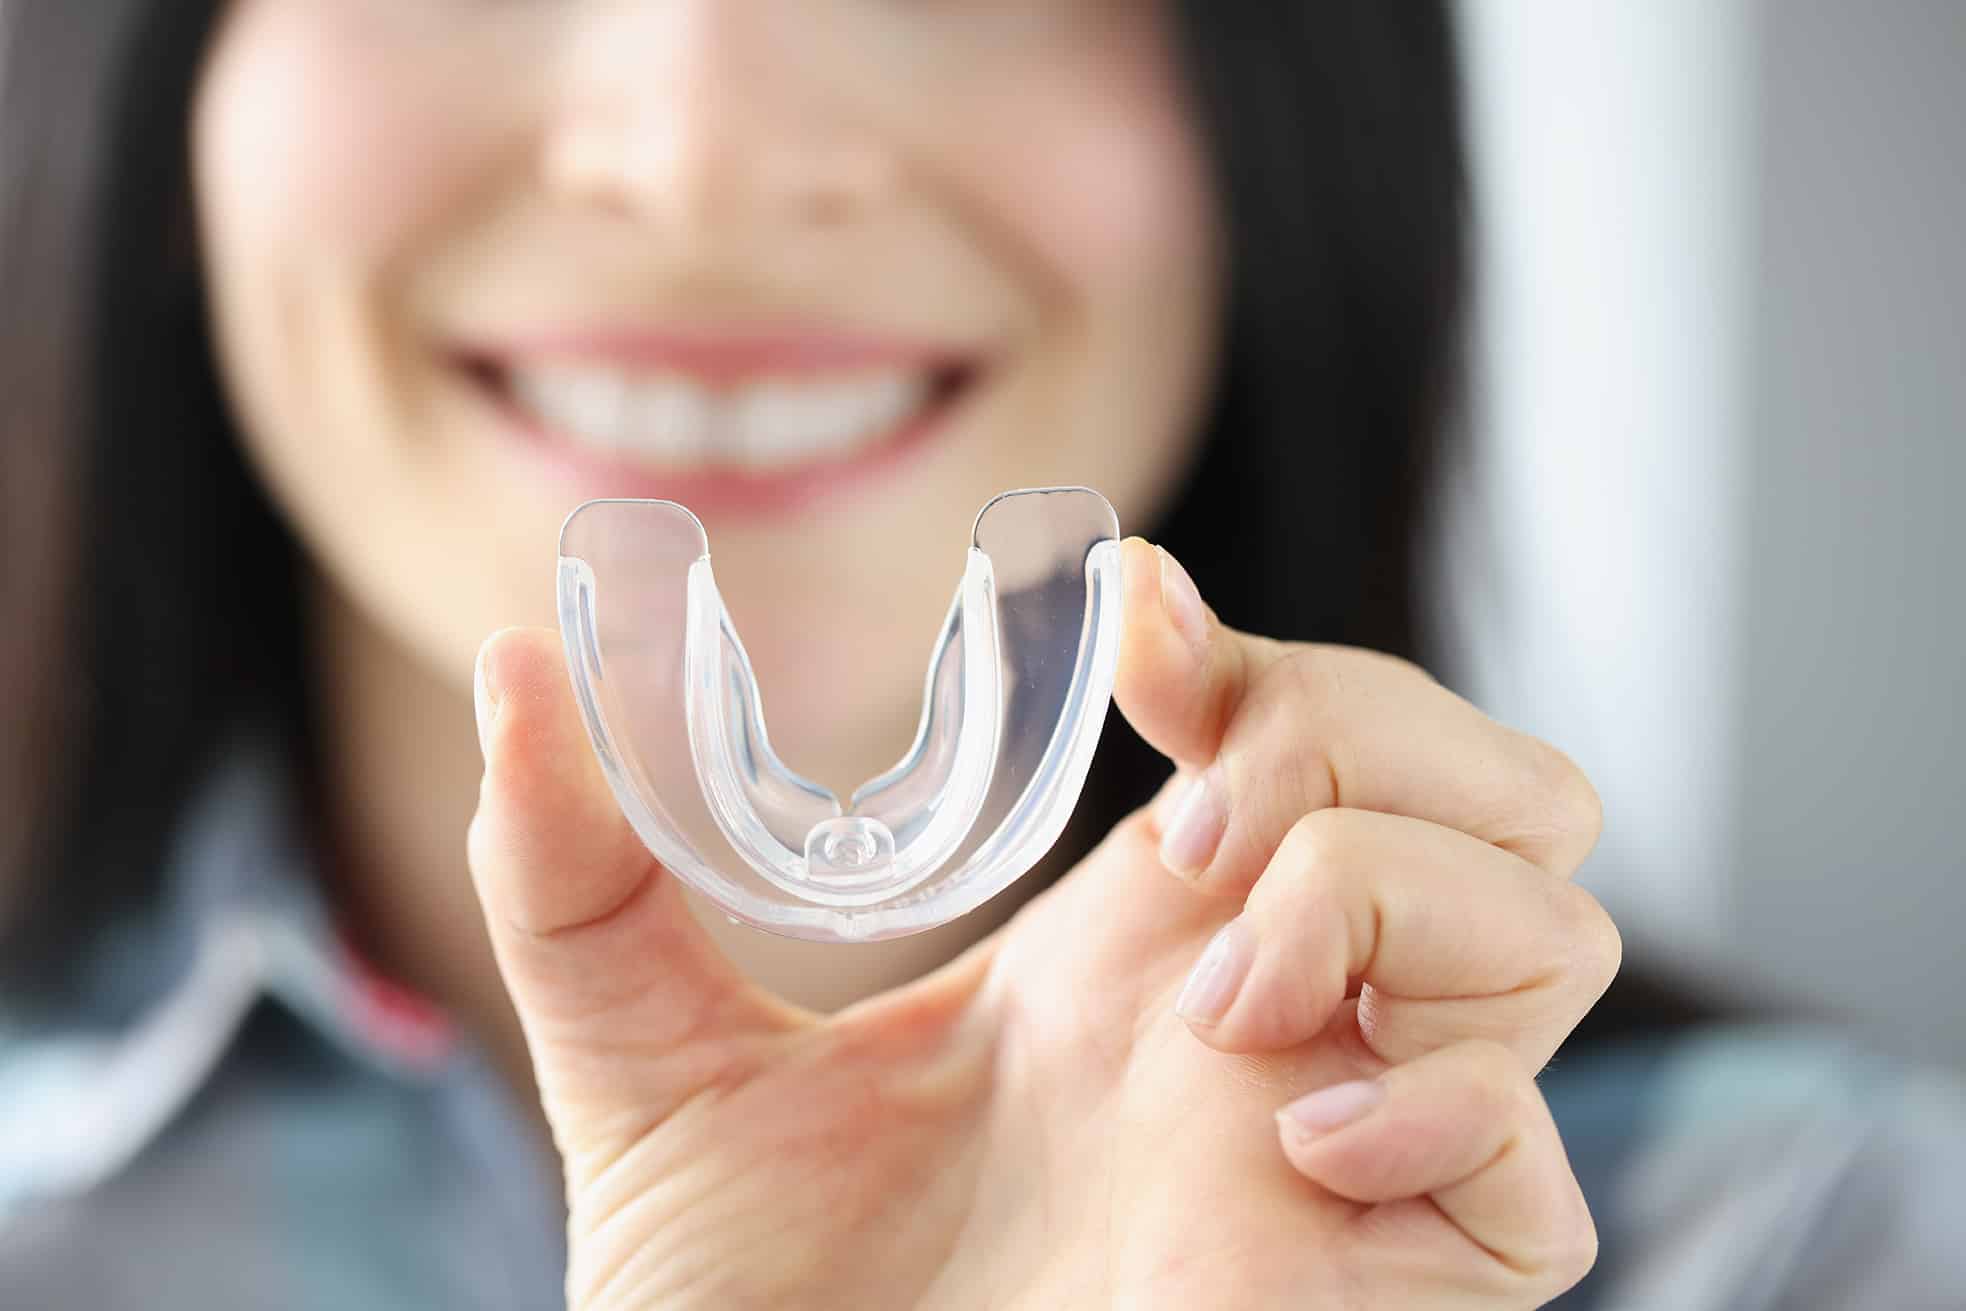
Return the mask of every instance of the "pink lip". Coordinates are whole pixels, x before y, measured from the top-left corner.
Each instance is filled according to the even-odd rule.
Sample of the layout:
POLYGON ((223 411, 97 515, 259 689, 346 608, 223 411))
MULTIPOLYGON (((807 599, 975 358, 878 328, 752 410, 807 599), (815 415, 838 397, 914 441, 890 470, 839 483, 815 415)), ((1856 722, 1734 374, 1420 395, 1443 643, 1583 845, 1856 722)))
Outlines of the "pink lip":
POLYGON ((493 348, 471 348, 456 355, 460 369, 506 435, 526 477, 542 478, 583 500, 606 497, 673 499, 704 517, 782 515, 828 498, 856 494, 869 483, 890 474, 931 443, 975 384, 980 366, 950 351, 850 336, 776 333, 706 335, 635 332, 589 332, 544 336, 493 348), (729 466, 669 470, 609 455, 554 430, 513 399, 501 380, 522 359, 531 365, 546 360, 583 362, 605 367, 674 371, 710 386, 732 386, 754 376, 840 373, 859 368, 926 367, 944 370, 953 381, 946 391, 886 437, 847 456, 762 472, 729 466))
POLYGON ((501 368, 520 361, 582 363, 621 369, 683 373, 708 386, 733 385, 755 376, 839 373, 862 369, 905 367, 952 368, 974 358, 977 352, 846 331, 757 330, 697 331, 600 328, 538 333, 468 345, 459 353, 467 359, 501 368))

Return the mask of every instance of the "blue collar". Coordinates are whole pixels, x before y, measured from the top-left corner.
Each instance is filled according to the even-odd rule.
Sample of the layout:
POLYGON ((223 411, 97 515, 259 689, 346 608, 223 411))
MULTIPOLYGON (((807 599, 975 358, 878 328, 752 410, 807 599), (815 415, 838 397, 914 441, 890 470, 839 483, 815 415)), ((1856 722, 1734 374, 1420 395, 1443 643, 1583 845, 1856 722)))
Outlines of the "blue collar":
POLYGON ((339 934, 303 847, 290 769, 273 741, 255 736, 228 753, 189 807, 170 852, 163 894, 154 906, 112 926, 79 964, 71 1008, 55 1023, 0 1032, 0 1218, 30 1200, 77 1196, 118 1172, 162 1132, 214 1073, 254 1008, 268 999, 283 1006, 332 1047, 390 1079, 434 1081, 458 1054, 457 1030, 435 1006, 370 970, 339 934))

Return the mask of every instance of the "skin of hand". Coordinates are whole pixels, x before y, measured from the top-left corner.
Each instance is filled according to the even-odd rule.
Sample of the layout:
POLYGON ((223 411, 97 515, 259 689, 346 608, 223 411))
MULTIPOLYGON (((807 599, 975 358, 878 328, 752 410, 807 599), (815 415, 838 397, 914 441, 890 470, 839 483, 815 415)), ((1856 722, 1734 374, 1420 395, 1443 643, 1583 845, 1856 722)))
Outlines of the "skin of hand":
POLYGON ((510 629, 485 643, 476 681, 487 772, 468 841, 472 870, 564 1165, 570 1219, 569 1306, 579 1308, 1535 1307, 1580 1279, 1595 1258, 1595 1231, 1534 1076, 1612 980, 1619 938, 1597 901, 1570 881, 1601 824, 1595 791, 1559 751, 1494 723, 1408 664, 1362 651, 1278 643, 1221 626, 1173 558, 1136 538, 1125 545, 1126 630, 1114 700, 1178 769, 1168 788, 1005 926, 935 973, 826 1017, 799 1011, 749 983, 713 947, 617 809, 582 731, 554 632, 510 629))

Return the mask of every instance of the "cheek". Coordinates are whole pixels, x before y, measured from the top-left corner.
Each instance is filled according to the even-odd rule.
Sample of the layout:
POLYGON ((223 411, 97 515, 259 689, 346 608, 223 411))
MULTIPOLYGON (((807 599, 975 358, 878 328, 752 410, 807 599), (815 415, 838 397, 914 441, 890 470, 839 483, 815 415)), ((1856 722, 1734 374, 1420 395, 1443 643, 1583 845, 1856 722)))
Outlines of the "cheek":
POLYGON ((483 105, 457 95, 444 65, 455 62, 426 38, 400 29, 364 0, 323 4, 297 0, 242 0, 225 23, 203 78, 193 122, 201 210, 221 259, 260 261, 282 254, 308 264, 371 266, 386 261, 443 211, 467 178, 487 131, 483 105))
POLYGON ((538 614, 539 605, 515 610, 487 574, 476 585, 403 567, 403 561, 431 558, 460 531, 445 515, 464 500, 470 474, 426 419, 430 377, 415 297, 415 271, 463 220, 503 155, 512 104, 483 94, 488 53, 482 40, 447 48, 430 33, 390 19, 391 0, 236 0, 203 72, 192 123, 196 198, 209 308, 223 378, 248 460, 325 571, 391 628, 463 676, 485 614, 538 614))
MULTIPOLYGON (((1215 217, 1206 170, 1180 84, 1163 53, 1143 38, 1061 75, 1021 85, 1016 103, 999 107, 992 132, 977 135, 974 171, 997 211, 1031 259, 1094 313, 1118 300, 1130 311, 1141 301, 1187 295, 1204 302, 1213 261, 1215 217)), ((1191 316, 1207 315, 1211 307, 1200 303, 1183 308, 1191 316)))
POLYGON ((1039 446, 1024 444, 1003 485, 1026 484, 1035 461, 1045 480, 1096 485, 1111 499, 1130 532, 1152 526, 1196 452, 1218 347, 1222 292, 1221 238, 1211 181, 1186 98, 1169 61, 1145 41, 1125 54, 1111 47, 1051 76, 1026 78, 965 150, 972 199, 1001 239, 997 245, 1036 296, 1030 367, 1014 398, 1013 429, 1046 435, 1039 446))

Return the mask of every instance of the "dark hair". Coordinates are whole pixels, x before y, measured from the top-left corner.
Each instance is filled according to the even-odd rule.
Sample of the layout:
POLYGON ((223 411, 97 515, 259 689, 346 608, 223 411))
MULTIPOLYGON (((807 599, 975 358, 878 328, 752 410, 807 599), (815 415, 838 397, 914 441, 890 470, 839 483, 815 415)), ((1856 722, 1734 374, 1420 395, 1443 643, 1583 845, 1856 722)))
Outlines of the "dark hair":
MULTIPOLYGON (((92 0, 85 18, 69 0, 0 0, 0 540, 0 672, 7 692, 0 764, 0 878, 22 892, 0 960, 21 992, 53 986, 53 965, 116 912, 151 893, 177 813, 228 726, 248 704, 277 717, 308 762, 297 548, 242 462, 221 397, 193 241, 187 130, 191 98, 216 5, 210 0, 92 0)), ((1157 529, 1228 621, 1265 632, 1414 652, 1419 506, 1454 380, 1465 272, 1465 184, 1452 36, 1442 0, 1174 4, 1229 235, 1231 276, 1225 355, 1206 450, 1183 497, 1157 529)), ((1106 823, 1140 800, 1165 770, 1130 732, 1110 729, 1088 817, 1106 823)))

